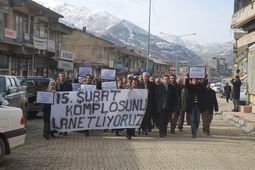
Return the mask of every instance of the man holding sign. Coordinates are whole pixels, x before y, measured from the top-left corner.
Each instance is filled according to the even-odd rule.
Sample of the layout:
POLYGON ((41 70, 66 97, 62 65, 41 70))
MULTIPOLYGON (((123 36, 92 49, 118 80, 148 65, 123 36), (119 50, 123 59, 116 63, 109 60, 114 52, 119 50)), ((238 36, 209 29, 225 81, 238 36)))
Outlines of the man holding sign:
POLYGON ((201 83, 198 79, 199 78, 191 78, 191 84, 189 80, 190 77, 188 73, 187 75, 186 84, 185 84, 188 91, 188 95, 189 97, 187 105, 187 111, 190 115, 191 128, 192 134, 192 138, 196 138, 196 132, 198 128, 200 120, 200 114, 201 112, 203 117, 204 113, 208 112, 208 110, 206 98, 205 93, 206 95, 206 87, 208 82, 207 77, 207 75, 205 75, 204 79, 201 83))

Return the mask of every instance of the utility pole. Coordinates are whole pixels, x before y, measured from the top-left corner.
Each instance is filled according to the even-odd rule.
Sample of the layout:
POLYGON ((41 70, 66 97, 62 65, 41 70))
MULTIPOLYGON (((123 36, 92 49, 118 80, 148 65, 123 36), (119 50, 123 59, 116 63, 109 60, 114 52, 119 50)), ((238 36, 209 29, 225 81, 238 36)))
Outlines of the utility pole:
POLYGON ((150 32, 151 18, 151 0, 149 2, 149 22, 148 31, 147 44, 148 42, 147 47, 147 58, 146 71, 149 72, 149 63, 150 49, 150 32))
MULTIPOLYGON (((195 33, 188 34, 182 35, 178 35, 180 36, 165 33, 161 32, 159 33, 161 34, 174 37, 176 38, 176 43, 177 47, 179 44, 179 40, 182 36, 183 37, 194 35, 198 35, 195 33)), ((176 56, 176 62, 175 60, 176 66, 176 74, 178 74, 178 56, 176 56)), ((188 61, 188 66, 190 63, 189 62, 191 61, 188 61)))

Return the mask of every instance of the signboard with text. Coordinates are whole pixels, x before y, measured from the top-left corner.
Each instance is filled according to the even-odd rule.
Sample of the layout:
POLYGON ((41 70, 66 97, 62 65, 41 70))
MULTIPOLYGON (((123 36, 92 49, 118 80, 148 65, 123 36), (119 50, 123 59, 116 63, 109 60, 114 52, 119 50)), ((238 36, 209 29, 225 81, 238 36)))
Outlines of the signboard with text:
POLYGON ((104 80, 115 80, 116 74, 116 70, 106 69, 102 69, 101 72, 101 79, 104 80))
POLYGON ((137 89, 129 90, 125 89, 123 90, 108 91, 98 90, 94 91, 64 92, 56 92, 54 99, 54 103, 51 108, 51 130, 56 130, 60 132, 78 131, 82 130, 95 129, 113 129, 134 128, 138 128, 140 127, 146 110, 147 104, 148 91, 145 89, 137 89))
POLYGON ((189 77, 192 78, 204 78, 206 73, 206 68, 201 66, 190 66, 189 69, 189 77))

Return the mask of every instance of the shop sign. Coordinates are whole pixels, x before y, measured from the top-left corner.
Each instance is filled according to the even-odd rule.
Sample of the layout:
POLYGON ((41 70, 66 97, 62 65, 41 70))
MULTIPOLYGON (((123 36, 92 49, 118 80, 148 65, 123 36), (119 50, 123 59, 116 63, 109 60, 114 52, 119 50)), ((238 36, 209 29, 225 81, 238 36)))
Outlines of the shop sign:
POLYGON ((58 69, 63 69, 67 71, 73 70, 74 66, 73 62, 66 61, 62 60, 58 60, 58 69))
POLYGON ((34 49, 35 48, 41 50, 46 50, 47 48, 46 39, 33 36, 34 49))
POLYGON ((5 28, 5 34, 4 32, 5 37, 15 39, 17 38, 17 34, 16 31, 9 29, 5 28))
POLYGON ((74 53, 72 52, 62 50, 61 53, 61 59, 71 61, 75 60, 74 59, 74 53))

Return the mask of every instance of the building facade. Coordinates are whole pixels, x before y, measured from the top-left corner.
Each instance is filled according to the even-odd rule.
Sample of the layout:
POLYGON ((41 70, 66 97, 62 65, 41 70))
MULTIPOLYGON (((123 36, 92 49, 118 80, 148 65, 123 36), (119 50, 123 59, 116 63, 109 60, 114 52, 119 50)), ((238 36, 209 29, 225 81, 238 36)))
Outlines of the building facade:
POLYGON ((234 7, 234 13, 232 17, 232 22, 231 26, 234 31, 235 42, 234 47, 234 53, 236 54, 235 61, 235 72, 239 74, 241 79, 243 82, 243 88, 247 88, 248 96, 247 101, 252 104, 255 104, 255 85, 254 87, 255 81, 255 44, 255 10, 254 6, 255 4, 254 0, 235 0, 234 7))
POLYGON ((61 49, 62 37, 63 34, 67 34, 69 30, 66 26, 59 24, 58 19, 64 17, 59 14, 31 0, 14 0, 10 1, 6 0, 0 0, 0 57, 3 62, 0 65, 0 74, 6 74, 20 76, 49 76, 54 75, 57 71, 57 59, 60 54, 61 49))

